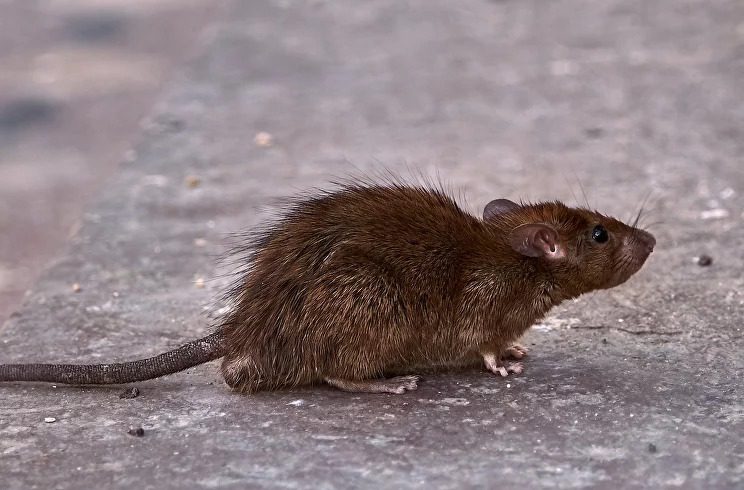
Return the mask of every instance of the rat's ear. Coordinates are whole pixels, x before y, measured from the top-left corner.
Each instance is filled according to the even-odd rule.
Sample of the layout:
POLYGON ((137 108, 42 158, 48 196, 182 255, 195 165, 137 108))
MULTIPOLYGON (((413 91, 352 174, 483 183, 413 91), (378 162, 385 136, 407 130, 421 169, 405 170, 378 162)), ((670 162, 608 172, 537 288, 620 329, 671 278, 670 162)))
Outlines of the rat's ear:
POLYGON ((483 212, 483 219, 487 221, 498 215, 517 209, 521 206, 507 199, 497 199, 493 200, 486 205, 483 212))
POLYGON ((513 249, 523 255, 531 257, 544 257, 551 260, 565 257, 565 247, 560 241, 557 231, 551 225, 534 223, 522 225, 512 230, 509 239, 509 243, 513 249))

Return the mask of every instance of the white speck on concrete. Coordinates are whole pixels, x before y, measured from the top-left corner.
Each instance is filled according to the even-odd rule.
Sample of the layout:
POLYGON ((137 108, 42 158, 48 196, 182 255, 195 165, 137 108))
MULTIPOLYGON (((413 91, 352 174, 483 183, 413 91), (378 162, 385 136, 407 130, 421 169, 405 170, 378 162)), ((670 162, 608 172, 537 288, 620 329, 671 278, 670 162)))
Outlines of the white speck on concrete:
POLYGON ((729 216, 729 211, 723 208, 718 208, 714 209, 706 210, 700 213, 700 218, 704 220, 721 219, 725 218, 729 216))
POLYGON ((436 405, 440 405, 440 408, 449 408, 449 406, 466 406, 470 404, 470 401, 464 398, 444 398, 440 400, 428 399, 418 399, 419 403, 431 404, 436 405))
POLYGON ((258 147, 263 148, 267 148, 272 146, 274 141, 273 137, 270 133, 263 131, 256 133, 254 138, 254 142, 258 147))
POLYGON ((311 438, 317 440, 328 441, 332 441, 345 439, 348 437, 346 436, 336 435, 318 434, 316 435, 312 435, 311 438))
POLYGON ((729 187, 724 189, 719 194, 722 199, 729 199, 735 195, 736 193, 734 189, 729 187))

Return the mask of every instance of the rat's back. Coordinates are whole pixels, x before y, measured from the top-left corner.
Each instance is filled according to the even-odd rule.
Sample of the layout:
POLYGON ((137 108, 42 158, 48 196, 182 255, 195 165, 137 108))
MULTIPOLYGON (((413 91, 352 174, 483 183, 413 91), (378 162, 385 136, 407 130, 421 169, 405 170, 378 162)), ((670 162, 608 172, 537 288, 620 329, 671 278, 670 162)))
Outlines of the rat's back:
POLYGON ((480 226, 479 220, 461 210, 453 199, 440 190, 399 185, 380 186, 348 186, 336 191, 298 201, 257 239, 250 268, 234 289, 236 306, 223 325, 228 353, 223 364, 223 375, 232 387, 243 392, 319 381, 323 378, 364 379, 379 376, 393 367, 437 358, 438 345, 452 345, 446 337, 454 330, 445 328, 453 322, 460 256, 471 234, 480 226))

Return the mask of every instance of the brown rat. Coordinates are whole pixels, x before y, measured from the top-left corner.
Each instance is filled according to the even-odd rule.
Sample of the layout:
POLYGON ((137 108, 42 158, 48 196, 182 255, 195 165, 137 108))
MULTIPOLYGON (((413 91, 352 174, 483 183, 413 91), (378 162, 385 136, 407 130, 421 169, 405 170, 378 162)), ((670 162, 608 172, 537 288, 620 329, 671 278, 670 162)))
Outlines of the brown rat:
POLYGON ((520 205, 501 198, 486 205, 482 220, 465 212, 442 189, 395 184, 352 185, 295 202, 280 219, 253 237, 241 250, 247 253, 245 270, 227 294, 234 306, 213 334, 156 357, 127 363, 95 365, 62 365, 48 364, 0 365, 0 381, 43 381, 74 384, 119 384, 160 377, 224 356, 221 373, 232 390, 244 393, 325 382, 345 391, 400 393, 416 388, 419 377, 410 373, 413 368, 461 363, 478 356, 489 370, 502 376, 523 370, 521 363, 504 361, 504 357, 522 358, 527 350, 513 342, 555 305, 586 292, 618 286, 640 269, 656 244, 653 235, 588 209, 568 207, 559 201, 520 205), (391 372, 410 374, 385 379, 391 372))

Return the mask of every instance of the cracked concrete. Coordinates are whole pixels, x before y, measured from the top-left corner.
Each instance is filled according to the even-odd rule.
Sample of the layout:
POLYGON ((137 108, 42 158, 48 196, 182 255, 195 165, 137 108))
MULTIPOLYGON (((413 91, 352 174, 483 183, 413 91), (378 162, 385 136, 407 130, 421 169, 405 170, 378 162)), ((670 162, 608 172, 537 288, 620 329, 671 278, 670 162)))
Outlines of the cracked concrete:
POLYGON ((380 168, 436 174, 464 195, 463 203, 474 212, 493 197, 576 200, 583 187, 591 205, 627 220, 650 192, 645 220, 658 239, 657 249, 643 270, 622 287, 582 297, 556 310, 526 336, 531 352, 522 375, 502 379, 483 371, 427 373, 419 390, 403 396, 351 395, 320 387, 242 397, 226 391, 214 362, 171 377, 138 384, 139 398, 119 399, 123 387, 108 388, 7 384, 0 386, 0 470, 5 488, 472 488, 519 485, 532 488, 736 488, 744 484, 742 361, 744 198, 744 106, 741 95, 744 7, 736 1, 643 2, 387 1, 360 4, 265 1, 238 2, 210 29, 203 52, 164 92, 146 127, 134 159, 124 164, 88 212, 66 252, 54 261, 1 333, 0 361, 93 361, 130 359, 158 352, 205 333, 221 305, 215 299, 227 280, 214 258, 226 249, 224 235, 262 222, 273 199, 325 183, 331 176, 378 172, 380 168), (274 136, 270 146, 254 144, 254 135, 263 131, 274 136), (702 253, 714 259, 708 267, 695 261, 702 253), (127 434, 136 426, 145 429, 142 438, 127 434))

